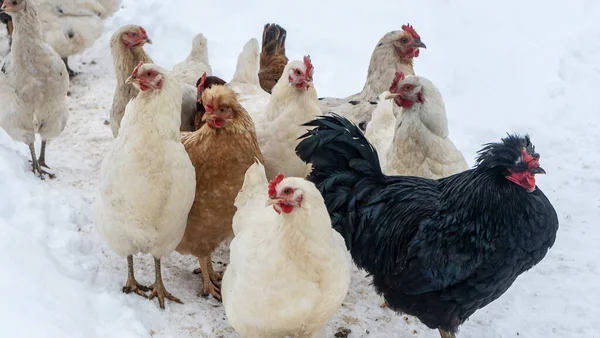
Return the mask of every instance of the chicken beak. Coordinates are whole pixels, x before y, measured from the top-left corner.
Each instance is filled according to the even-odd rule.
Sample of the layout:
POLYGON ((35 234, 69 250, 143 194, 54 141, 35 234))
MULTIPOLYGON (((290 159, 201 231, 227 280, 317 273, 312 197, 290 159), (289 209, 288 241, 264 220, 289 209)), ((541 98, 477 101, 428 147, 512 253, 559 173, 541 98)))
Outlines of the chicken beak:
POLYGON ((152 44, 152 40, 148 38, 146 38, 144 43, 151 44, 152 44))
POLYGON ((131 76, 130 76, 126 79, 125 83, 128 84, 133 84, 133 83, 138 81, 138 79, 131 76))
POLYGON ((284 200, 280 198, 270 198, 266 201, 265 206, 269 206, 273 205, 278 204, 282 201, 284 200))
POLYGON ((427 48, 425 44, 421 41, 420 40, 414 43, 413 47, 420 48, 425 48, 425 49, 427 48))
POLYGON ((400 94, 398 93, 389 93, 385 96, 385 100, 386 100, 394 98, 400 97, 400 94))
POLYGON ((531 169, 531 174, 546 174, 545 170, 543 168, 539 167, 536 168, 532 170, 531 169))

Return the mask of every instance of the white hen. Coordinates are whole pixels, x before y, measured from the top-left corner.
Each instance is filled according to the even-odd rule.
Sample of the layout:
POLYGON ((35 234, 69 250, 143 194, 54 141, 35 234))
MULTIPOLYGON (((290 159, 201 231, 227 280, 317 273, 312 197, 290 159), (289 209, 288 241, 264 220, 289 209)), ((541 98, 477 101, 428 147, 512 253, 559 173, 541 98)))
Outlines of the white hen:
POLYGON ((232 79, 227 85, 235 91, 238 95, 238 101, 247 111, 256 123, 258 118, 263 115, 264 109, 270 100, 270 94, 263 90, 259 82, 258 72, 259 66, 259 51, 257 38, 251 38, 245 45, 237 60, 236 70, 232 79))
POLYGON ((312 166, 299 159, 295 152, 295 148, 299 141, 298 138, 306 132, 307 128, 303 124, 321 115, 317 99, 317 94, 313 81, 314 68, 309 57, 305 56, 303 61, 296 60, 287 64, 280 79, 273 88, 271 98, 262 115, 255 118, 258 141, 264 157, 267 177, 272 178, 280 172, 287 176, 304 177, 309 174, 312 166))
POLYGON ((3 85, 7 86, 11 112, 2 118, 1 125, 11 137, 28 145, 31 154, 33 171, 43 179, 45 174, 55 176, 41 168, 46 167, 45 158, 46 147, 48 140, 59 135, 65 127, 68 119, 68 112, 66 99, 69 83, 66 69, 58 54, 47 44, 43 40, 39 22, 37 8, 30 0, 5 0, 1 9, 11 14, 14 22, 14 27, 12 49, 2 62, 0 69, 0 77, 3 85), (42 139, 42 145, 39 160, 36 156, 34 145, 35 133, 39 133, 42 139))
POLYGON ((212 69, 209 64, 207 41, 203 34, 200 33, 195 36, 192 41, 192 45, 190 53, 185 60, 175 65, 172 71, 173 75, 182 82, 195 87, 198 80, 205 72, 207 77, 212 75, 212 69))
POLYGON ((133 292, 143 296, 148 289, 135 281, 132 256, 138 253, 149 253, 154 257, 156 278, 150 298, 158 297, 160 306, 164 310, 164 298, 181 302, 166 291, 161 276, 160 258, 170 254, 181 241, 186 227, 187 217, 195 197, 195 170, 180 140, 180 109, 182 100, 181 87, 177 80, 165 70, 153 64, 140 62, 127 80, 140 91, 127 107, 119 132, 102 164, 99 191, 94 207, 95 226, 110 248, 128 260, 128 278, 123 291, 127 293, 133 292))
POLYGON ((54 48, 64 61, 70 76, 77 74, 69 67, 67 59, 69 56, 81 53, 92 45, 100 36, 103 30, 102 14, 108 11, 98 0, 34 0, 39 7, 40 19, 42 28, 42 32, 47 43, 54 48))
POLYGON ((444 104, 441 94, 432 82, 422 76, 405 76, 402 72, 398 72, 392 84, 388 98, 394 98, 393 113, 396 117, 394 137, 388 141, 388 148, 376 149, 386 155, 384 171, 387 175, 415 176, 436 179, 448 176, 468 169, 468 166, 462 154, 449 138, 448 123, 444 104))
POLYGON ((222 297, 228 321, 243 338, 260 337, 324 337, 324 327, 341 305, 348 291, 352 267, 351 259, 343 239, 331 226, 331 221, 321 194, 312 183, 300 178, 279 176, 268 185, 264 168, 259 162, 247 169, 244 184, 235 201, 237 209, 233 222, 235 236, 230 245, 230 262, 222 280, 222 297), (273 209, 265 207, 265 202, 273 205, 273 209))
POLYGON ((387 90, 397 71, 401 71, 407 74, 414 75, 413 59, 419 55, 419 48, 427 48, 411 25, 402 25, 402 30, 388 32, 378 42, 373 52, 370 60, 366 82, 361 92, 345 98, 319 98, 319 104, 323 114, 335 113, 344 116, 358 125, 364 131, 367 124, 370 120, 372 112, 376 107, 378 95, 387 90))

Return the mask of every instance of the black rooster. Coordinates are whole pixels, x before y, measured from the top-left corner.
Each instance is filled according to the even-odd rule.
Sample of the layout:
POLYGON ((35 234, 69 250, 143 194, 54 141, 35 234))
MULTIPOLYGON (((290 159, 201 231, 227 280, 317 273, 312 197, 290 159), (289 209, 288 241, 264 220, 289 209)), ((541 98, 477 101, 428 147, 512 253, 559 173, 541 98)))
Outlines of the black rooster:
POLYGON ((304 125, 317 127, 303 136, 295 151, 304 162, 312 163, 313 169, 308 179, 317 185, 323 195, 335 229, 342 234, 356 264, 373 276, 373 283, 377 292, 383 295, 391 309, 416 316, 428 327, 439 330, 443 338, 455 337, 458 327, 476 311, 498 298, 509 288, 519 275, 541 261, 554 242, 558 228, 557 214, 545 195, 535 186, 535 174, 545 173, 539 165, 539 158, 528 136, 509 135, 499 143, 489 143, 480 151, 475 168, 446 178, 435 180, 415 177, 387 176, 382 173, 376 151, 356 126, 342 117, 335 115, 314 120, 304 125))

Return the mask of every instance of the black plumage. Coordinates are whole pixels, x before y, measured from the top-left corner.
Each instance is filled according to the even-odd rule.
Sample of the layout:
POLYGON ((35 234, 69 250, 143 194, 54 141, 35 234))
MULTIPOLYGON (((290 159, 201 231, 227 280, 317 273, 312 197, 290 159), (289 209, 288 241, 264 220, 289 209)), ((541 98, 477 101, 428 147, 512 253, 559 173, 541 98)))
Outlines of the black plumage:
POLYGON ((316 119, 304 125, 316 127, 306 133, 296 149, 298 156, 305 162, 312 163, 313 169, 308 179, 317 185, 323 195, 335 229, 343 236, 356 264, 373 276, 373 283, 377 292, 383 295, 391 309, 416 316, 428 327, 440 329, 443 336, 452 336, 466 319, 476 311, 498 298, 508 289, 519 275, 541 261, 555 241, 558 224, 556 212, 542 191, 537 187, 531 192, 506 178, 513 173, 533 174, 543 172, 537 161, 539 157, 527 136, 509 135, 499 143, 488 144, 480 151, 475 168, 438 180, 413 177, 387 176, 382 173, 376 151, 356 126, 344 118, 336 115, 316 119))

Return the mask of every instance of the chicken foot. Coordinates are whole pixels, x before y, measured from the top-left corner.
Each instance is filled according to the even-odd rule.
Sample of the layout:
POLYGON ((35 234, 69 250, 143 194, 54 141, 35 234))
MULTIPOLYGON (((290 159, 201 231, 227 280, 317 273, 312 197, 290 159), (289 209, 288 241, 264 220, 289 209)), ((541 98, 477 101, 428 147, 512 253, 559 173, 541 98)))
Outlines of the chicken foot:
MULTIPOLYGON (((41 167, 40 163, 36 157, 34 144, 33 142, 29 144, 28 145, 31 154, 32 170, 35 174, 37 174, 39 178, 43 180, 45 179, 44 175, 48 175, 49 178, 55 178, 55 174, 50 173, 41 168, 41 167)), ((42 152, 43 155, 45 152, 45 146, 42 152)))
POLYGON ((155 272, 156 278, 155 282, 152 286, 152 292, 149 297, 151 301, 154 297, 158 298, 160 308, 165 310, 165 298, 174 302, 181 304, 184 304, 181 300, 169 293, 165 288, 162 279, 160 258, 154 258, 155 264, 155 272))
POLYGON ((127 255, 128 271, 128 278, 125 285, 122 290, 122 292, 128 294, 133 292, 145 298, 149 297, 144 293, 150 290, 150 288, 140 284, 136 281, 134 274, 133 259, 133 255, 127 255))
POLYGON ((209 295, 211 295, 218 300, 221 301, 220 284, 216 279, 216 275, 213 270, 211 257, 209 256, 199 258, 199 260, 202 272, 203 285, 203 289, 200 294, 202 297, 206 297, 209 295))
POLYGON ((441 329, 438 329, 440 334, 441 338, 456 338, 456 334, 452 332, 445 331, 441 329))
MULTIPOLYGON (((220 283, 223 277, 224 272, 215 272, 212 267, 212 263, 210 266, 211 271, 209 273, 211 279, 214 284, 220 287, 220 283)), ((201 267, 194 269, 193 272, 195 274, 202 274, 202 267, 201 267)), ((201 259, 199 257, 198 260, 200 264, 201 259)))
POLYGON ((78 73, 74 71, 69 67, 68 62, 68 57, 64 57, 66 58, 62 58, 62 60, 64 63, 66 67, 69 77, 70 78, 74 77, 74 76, 78 75, 78 73))

